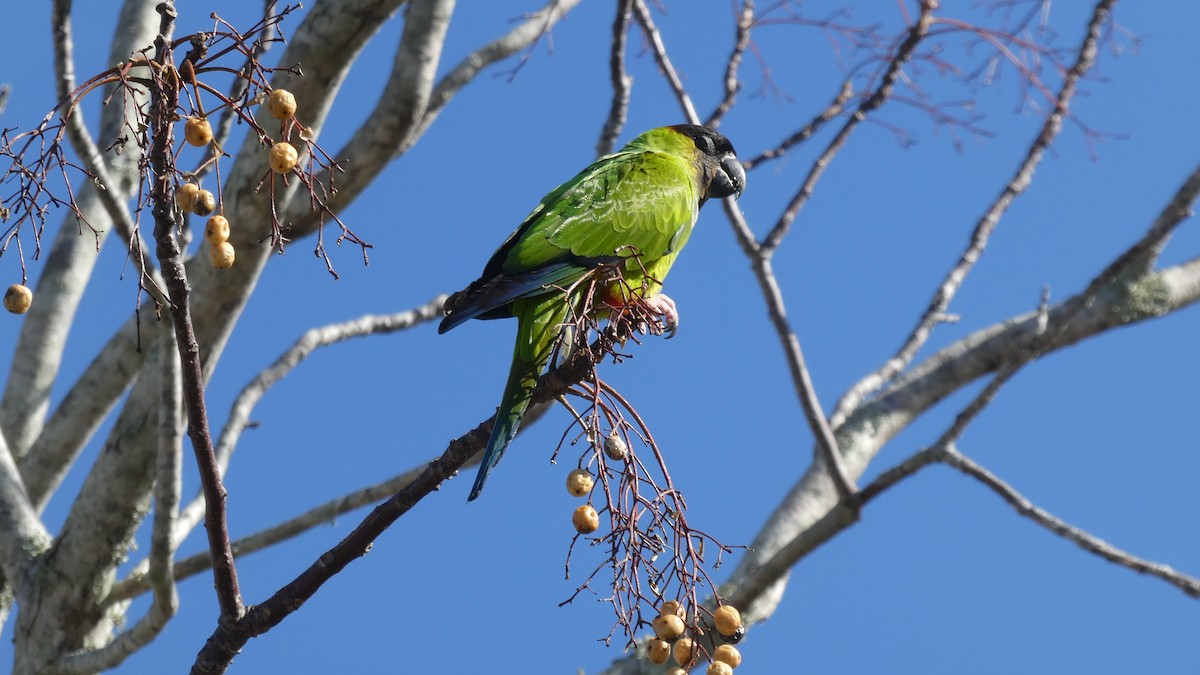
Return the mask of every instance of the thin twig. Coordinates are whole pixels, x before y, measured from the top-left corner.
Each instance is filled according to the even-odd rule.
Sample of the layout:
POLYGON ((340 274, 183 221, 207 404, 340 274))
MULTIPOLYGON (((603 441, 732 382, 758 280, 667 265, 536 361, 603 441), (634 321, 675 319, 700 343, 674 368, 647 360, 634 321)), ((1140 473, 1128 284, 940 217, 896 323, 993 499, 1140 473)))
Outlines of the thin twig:
MULTIPOLYGON (((377 507, 340 543, 319 557, 310 567, 264 602, 253 606, 238 620, 221 621, 198 655, 192 669, 194 675, 224 672, 231 660, 249 639, 268 631, 302 606, 327 581, 353 561, 366 553, 380 535, 394 522, 441 485, 484 448, 493 423, 494 417, 451 442, 440 457, 430 462, 411 482, 385 502, 377 507)), ((553 400, 590 374, 594 365, 605 353, 604 344, 611 345, 611 337, 593 345, 591 349, 576 349, 564 364, 542 376, 531 403, 537 404, 553 400)))
MULTIPOLYGON (((388 315, 369 315, 350 321, 324 326, 307 331, 270 366, 258 374, 236 397, 215 449, 218 470, 223 477, 242 433, 249 424, 252 411, 267 391, 285 377, 316 350, 355 338, 404 330, 441 317, 446 295, 442 294, 416 308, 388 315)), ((178 521, 174 535, 175 542, 181 542, 200 521, 204 513, 205 501, 202 493, 188 504, 178 521)))
POLYGON ((1168 566, 1137 557, 1113 546, 1093 535, 1070 525, 1046 511, 1038 507, 1001 479, 952 448, 947 448, 939 461, 979 481, 997 494, 1020 514, 1057 535, 1075 543, 1084 550, 1139 573, 1159 578, 1176 587, 1191 597, 1200 598, 1200 580, 1185 575, 1168 566))
POLYGON ((724 87, 724 96, 704 123, 707 127, 716 128, 727 113, 732 109, 742 85, 738 77, 738 73, 745 50, 750 43, 751 29, 754 24, 755 14, 754 0, 743 0, 741 11, 738 14, 735 33, 735 43, 731 53, 727 60, 723 83, 724 87))
POLYGON ((677 71, 670 60, 660 33, 654 23, 648 7, 643 0, 634 0, 634 8, 638 20, 651 46, 656 61, 667 80, 681 107, 685 118, 692 124, 700 124, 700 119, 677 71))
POLYGON ((983 253, 994 230, 1012 202, 1021 195, 1032 181, 1034 172, 1049 146, 1058 135, 1079 81, 1090 69, 1094 62, 1105 23, 1115 0, 1101 0, 1095 7, 1075 63, 1066 74, 1055 101, 1054 109, 1048 114, 1039 132, 1013 176, 976 225, 966 248, 937 289, 922 317, 896 354, 882 366, 856 383, 838 402, 833 417, 835 423, 843 419, 868 396, 888 382, 908 366, 945 315, 947 308, 968 274, 983 253))
POLYGON ((901 76, 905 64, 924 38, 939 4, 937 0, 922 0, 919 15, 896 50, 895 56, 891 59, 878 87, 862 102, 841 128, 812 166, 807 176, 772 229, 762 241, 761 254, 769 256, 777 249, 787 234, 795 218, 810 197, 815 186, 834 157, 858 125, 888 100, 896 82, 901 76))

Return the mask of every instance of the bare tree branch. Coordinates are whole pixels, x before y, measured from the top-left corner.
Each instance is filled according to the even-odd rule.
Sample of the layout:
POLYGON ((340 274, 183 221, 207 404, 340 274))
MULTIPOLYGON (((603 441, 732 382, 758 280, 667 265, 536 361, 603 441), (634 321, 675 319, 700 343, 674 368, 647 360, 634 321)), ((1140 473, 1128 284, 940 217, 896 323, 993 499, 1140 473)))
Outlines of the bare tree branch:
POLYGON ((149 572, 146 578, 154 596, 151 607, 131 628, 119 634, 108 644, 98 649, 69 654, 60 659, 57 670, 61 673, 82 675, 116 667, 157 637, 179 608, 173 565, 175 546, 171 534, 177 517, 181 491, 183 426, 181 417, 182 407, 181 367, 171 323, 164 320, 157 327, 163 359, 160 380, 162 396, 158 424, 159 438, 149 572))
POLYGON ((609 57, 610 78, 613 91, 610 109, 598 141, 596 151, 598 156, 606 155, 612 152, 616 141, 626 121, 631 93, 632 77, 627 74, 625 67, 626 47, 633 0, 618 0, 616 16, 614 20, 612 32, 612 44, 609 57))
POLYGON ((692 102, 681 80, 668 55, 660 33, 654 23, 648 7, 643 0, 634 0, 634 8, 638 21, 651 45, 655 59, 681 107, 685 118, 691 123, 700 125, 700 119, 692 102))
POLYGON ((903 41, 897 46, 895 55, 889 62, 885 73, 876 89, 859 106, 855 112, 843 125, 811 168, 809 173, 770 232, 762 241, 762 255, 769 256, 777 249, 789 231, 792 223, 811 195, 815 186, 834 157, 858 125, 888 100, 896 82, 901 76, 903 68, 925 36, 933 19, 933 13, 939 6, 938 0, 922 0, 920 7, 920 13, 908 31, 903 41))
POLYGON ((1191 597, 1200 598, 1200 580, 1180 573, 1169 566, 1142 559, 1119 549, 1093 535, 1070 525, 1035 505, 1009 485, 953 448, 947 448, 940 461, 983 484, 997 494, 1020 514, 1059 536, 1073 542, 1083 549, 1109 561, 1137 572, 1158 578, 1178 588, 1191 597))
MULTIPOLYGON (((36 290, 38 300, 25 316, 0 405, 0 425, 18 462, 34 451, 30 448, 44 427, 51 388, 58 374, 63 350, 81 298, 96 260, 98 247, 105 239, 106 211, 100 208, 105 197, 95 183, 87 182, 76 196, 79 207, 100 232, 93 238, 80 236, 78 223, 72 215, 66 215, 43 267, 36 290)), ((153 39, 153 22, 146 21, 144 12, 155 4, 153 0, 126 0, 118 21, 110 57, 115 61, 125 59, 133 49, 147 45, 153 39)), ((132 149, 110 162, 110 182, 103 184, 116 200, 128 199, 136 186, 139 151, 132 149)), ((115 137, 127 120, 121 106, 110 106, 101 111, 101 135, 115 137)), ((73 79, 71 63, 63 61, 54 66, 73 79)), ((54 11, 66 13, 70 5, 59 0, 54 11)), ((59 54, 59 59, 70 58, 67 51, 59 54)), ((56 43, 64 36, 56 36, 56 43)))
POLYGON ((1014 175, 975 226, 969 244, 937 290, 915 328, 895 355, 881 367, 860 380, 839 400, 832 418, 836 424, 873 392, 906 368, 943 318, 950 303, 968 274, 985 249, 992 233, 1011 203, 1024 192, 1032 180, 1034 172, 1046 150, 1058 135, 1079 81, 1090 69, 1095 60, 1104 25, 1116 0, 1105 0, 1096 4, 1075 63, 1067 73, 1055 101, 1055 107, 1047 116, 1040 131, 1014 175))
POLYGON ((751 29, 754 25, 755 9, 753 0, 743 0, 741 9, 738 13, 735 32, 735 43, 731 53, 727 60, 724 78, 724 96, 705 122, 705 126, 716 128, 727 113, 732 109, 741 86, 738 76, 738 72, 744 53, 750 42, 751 29))
MULTIPOLYGON (((443 294, 416 308, 388 315, 369 315, 350 321, 312 329, 304 334, 269 367, 260 373, 242 389, 232 405, 228 418, 216 445, 218 470, 224 475, 241 434, 249 423, 251 412, 267 391, 285 377, 297 366, 317 349, 355 338, 401 331, 441 317, 443 304, 447 296, 443 294)), ((187 505, 178 521, 173 537, 179 544, 200 521, 204 512, 204 496, 200 495, 187 505)))
POLYGON ((579 4, 580 0, 550 0, 545 7, 529 16, 527 20, 503 36, 479 48, 467 56, 438 82, 431 93, 424 116, 414 134, 413 139, 421 137, 444 108, 460 90, 472 81, 485 68, 496 62, 507 58, 533 44, 572 9, 579 4))
MULTIPOLYGON (((422 131, 418 126, 426 112, 440 59, 446 33, 455 4, 455 0, 413 0, 405 14, 405 26, 393 62, 393 68, 383 92, 366 122, 356 130, 349 142, 333 156, 352 162, 353 170, 337 181, 337 193, 330 196, 326 206, 337 212, 356 198, 379 174, 390 161, 408 149, 422 131)), ((307 201, 301 200, 291 206, 286 219, 296 224, 290 233, 293 238, 310 234, 320 223, 307 201)))

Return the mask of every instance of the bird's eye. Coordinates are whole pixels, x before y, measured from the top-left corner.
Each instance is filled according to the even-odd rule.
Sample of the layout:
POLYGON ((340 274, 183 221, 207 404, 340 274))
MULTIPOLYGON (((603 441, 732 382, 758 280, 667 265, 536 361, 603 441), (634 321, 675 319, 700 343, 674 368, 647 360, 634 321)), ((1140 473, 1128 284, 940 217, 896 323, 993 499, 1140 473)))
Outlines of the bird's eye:
POLYGON ((710 155, 715 154, 715 146, 712 139, 705 135, 701 135, 695 138, 695 145, 705 154, 710 155))

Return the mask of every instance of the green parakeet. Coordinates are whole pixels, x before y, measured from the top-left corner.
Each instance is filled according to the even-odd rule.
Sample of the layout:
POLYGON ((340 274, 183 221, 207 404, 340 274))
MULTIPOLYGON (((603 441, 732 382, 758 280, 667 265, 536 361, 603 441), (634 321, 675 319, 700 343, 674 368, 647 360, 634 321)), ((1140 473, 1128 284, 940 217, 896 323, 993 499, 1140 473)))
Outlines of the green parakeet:
MULTIPOLYGON (((678 319, 673 301, 660 293, 662 281, 690 235, 700 208, 707 199, 741 195, 746 175, 729 140, 715 131, 698 125, 677 125, 653 129, 638 136, 619 151, 600 158, 567 182, 550 192, 492 255, 479 279, 446 300, 440 334, 470 319, 518 318, 518 329, 512 364, 482 462, 468 500, 474 500, 515 434, 563 326, 584 298, 569 296, 564 290, 598 267, 620 265, 623 278, 599 290, 596 307, 618 307, 638 301, 661 317, 665 328, 673 331, 678 319)), ((581 287, 573 296, 587 292, 581 287)))

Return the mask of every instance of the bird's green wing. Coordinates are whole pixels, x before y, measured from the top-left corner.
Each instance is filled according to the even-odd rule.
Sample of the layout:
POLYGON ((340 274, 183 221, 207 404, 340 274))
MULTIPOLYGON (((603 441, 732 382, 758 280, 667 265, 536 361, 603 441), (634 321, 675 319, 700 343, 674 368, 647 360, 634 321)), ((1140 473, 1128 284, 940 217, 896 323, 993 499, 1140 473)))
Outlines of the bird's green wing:
POLYGON ((444 332, 474 317, 497 318, 512 315, 509 306, 516 299, 545 294, 548 286, 567 286, 601 264, 610 264, 637 253, 645 267, 679 249, 687 240, 698 209, 699 197, 691 160, 669 153, 640 150, 619 152, 602 158, 547 195, 491 257, 480 279, 454 301, 452 311, 438 331, 444 332))

